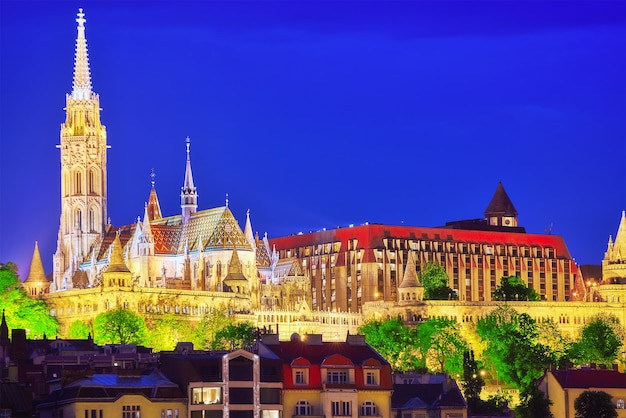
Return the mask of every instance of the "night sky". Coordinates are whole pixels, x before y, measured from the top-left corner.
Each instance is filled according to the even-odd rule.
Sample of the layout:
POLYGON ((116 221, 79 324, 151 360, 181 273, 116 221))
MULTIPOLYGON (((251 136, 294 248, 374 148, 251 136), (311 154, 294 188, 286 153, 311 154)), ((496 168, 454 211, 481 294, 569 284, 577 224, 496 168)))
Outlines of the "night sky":
POLYGON ((26 278, 35 240, 39 241, 46 272, 51 272, 60 215, 59 130, 64 118, 65 94, 71 92, 78 7, 84 7, 93 89, 100 95, 101 117, 108 133, 108 213, 114 226, 136 222, 150 193, 150 169, 156 171, 156 187, 164 215, 180 214, 180 193, 185 169, 185 136, 191 137, 191 157, 200 210, 223 205, 228 192, 231 209, 242 226, 249 208, 254 230, 271 237, 367 222, 434 227, 449 221, 481 217, 500 180, 519 212, 519 223, 530 233, 552 232, 563 237, 578 264, 601 264, 609 235, 615 235, 626 200, 626 8, 624 1, 328 1, 128 2, 124 1, 38 2, 1 0, 0 13, 0 262, 15 261, 26 278))

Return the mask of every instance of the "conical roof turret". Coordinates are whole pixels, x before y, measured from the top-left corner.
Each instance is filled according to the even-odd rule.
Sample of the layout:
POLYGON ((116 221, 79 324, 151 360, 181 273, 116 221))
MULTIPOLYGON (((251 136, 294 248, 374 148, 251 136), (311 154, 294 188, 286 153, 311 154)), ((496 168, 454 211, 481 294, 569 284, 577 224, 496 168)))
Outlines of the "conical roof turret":
POLYGON ((402 288, 413 288, 423 286, 419 282, 417 276, 416 269, 416 265, 415 258, 412 251, 409 251, 407 261, 406 267, 404 273, 403 279, 399 287, 402 288))
MULTIPOLYGON (((155 187, 155 173, 152 169, 151 178, 151 188, 146 208, 149 221, 162 218, 162 214, 160 206, 155 187)), ((145 216, 143 221, 146 222, 145 216)))
POLYGON ((36 240, 29 273, 29 274, 25 282, 30 282, 28 283, 36 282, 40 283, 48 281, 45 274, 38 246, 38 242, 36 240))
POLYGON ((244 229, 244 235, 249 244, 254 248, 255 248, 255 241, 252 229, 250 217, 250 210, 248 209, 246 213, 246 221, 244 229))
POLYGON ((182 217, 183 223, 186 223, 191 215, 197 211, 197 199, 198 197, 196 188, 193 181, 190 159, 190 138, 186 137, 186 155, 187 153, 184 184, 181 190, 181 201, 182 217))
POLYGON ((124 260, 122 246, 119 236, 119 232, 117 232, 114 240, 111 246, 111 251, 109 259, 109 264, 105 271, 106 272, 130 272, 124 260))
POLYGON ((73 99, 80 100, 87 100, 91 98, 92 90, 88 54, 87 47, 87 43, 85 35, 85 15, 82 8, 79 8, 77 15, 76 21, 78 24, 77 28, 78 32, 76 42, 76 46, 74 66, 74 73, 72 94, 71 95, 73 99))
POLYGON ((485 210, 484 214, 486 218, 497 216, 508 216, 515 217, 518 213, 511 201, 502 184, 502 182, 499 182, 496 190, 488 206, 485 210))

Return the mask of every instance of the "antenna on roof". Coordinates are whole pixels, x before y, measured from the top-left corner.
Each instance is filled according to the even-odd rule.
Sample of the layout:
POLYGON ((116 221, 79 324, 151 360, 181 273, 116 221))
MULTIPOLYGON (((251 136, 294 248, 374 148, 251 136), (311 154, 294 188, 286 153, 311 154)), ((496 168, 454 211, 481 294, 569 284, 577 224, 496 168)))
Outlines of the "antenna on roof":
POLYGON ((551 235, 552 230, 553 226, 553 223, 550 223, 548 227, 545 229, 545 233, 548 235, 551 235))

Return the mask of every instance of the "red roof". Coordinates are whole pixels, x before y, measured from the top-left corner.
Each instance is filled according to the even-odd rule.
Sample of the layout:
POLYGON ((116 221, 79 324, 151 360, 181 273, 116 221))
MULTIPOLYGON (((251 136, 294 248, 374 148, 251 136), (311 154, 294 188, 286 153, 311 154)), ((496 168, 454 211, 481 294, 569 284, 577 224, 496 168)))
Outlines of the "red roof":
MULTIPOLYGON (((269 240, 270 245, 275 245, 277 250, 289 249, 335 242, 342 242, 342 248, 347 248, 349 240, 358 239, 356 249, 365 249, 384 248, 383 238, 391 238, 422 240, 435 240, 476 243, 511 245, 534 247, 550 247, 555 249, 556 257, 572 259, 562 236, 557 235, 533 234, 510 232, 471 230, 384 225, 380 224, 369 224, 346 228, 342 228, 274 238, 269 240)), ((364 257, 369 255, 366 250, 364 257)))
POLYGON ((571 388, 626 388, 626 374, 620 372, 615 370, 593 369, 572 369, 568 370, 556 370, 551 372, 559 383, 563 389, 571 388))

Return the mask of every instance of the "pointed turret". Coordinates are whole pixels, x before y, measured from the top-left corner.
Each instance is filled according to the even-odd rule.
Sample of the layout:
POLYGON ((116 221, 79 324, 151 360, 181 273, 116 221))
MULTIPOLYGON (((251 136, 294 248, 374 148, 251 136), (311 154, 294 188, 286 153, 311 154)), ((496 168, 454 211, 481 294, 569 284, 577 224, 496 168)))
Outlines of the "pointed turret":
POLYGON ((423 285, 418 280, 416 269, 416 263, 414 255, 412 251, 409 251, 403 278, 399 286, 398 293, 399 302, 408 301, 422 300, 424 292, 423 285))
POLYGON ((85 35, 85 15, 82 8, 79 9, 76 20, 78 24, 78 33, 76 41, 76 46, 74 68, 74 73, 72 94, 72 98, 78 100, 87 100, 91 98, 92 90, 87 47, 87 43, 85 35))
POLYGON ((197 211, 197 191, 193 181, 190 159, 190 138, 186 137, 186 155, 187 153, 184 184, 181 190, 181 201, 182 217, 183 223, 186 223, 191 215, 197 211))
MULTIPOLYGON (((151 189, 149 197, 147 204, 147 208, 148 220, 150 221, 162 218, 162 215, 159 202, 156 191, 155 186, 155 173, 152 169, 151 176, 151 189)), ((144 215, 144 223, 147 221, 144 215)))
POLYGON ((0 325, 0 347, 4 347, 4 348, 8 347, 10 341, 9 340, 9 331, 5 316, 5 311, 3 308, 2 313, 2 317, 0 325))
POLYGON ((48 293, 50 284, 45 274, 38 246, 38 242, 36 240, 29 273, 29 274, 23 285, 24 288, 27 293, 32 296, 36 296, 43 293, 48 293))
POLYGON ((232 257, 229 264, 228 273, 224 279, 224 284, 228 286, 231 291, 237 293, 247 293, 248 287, 248 280, 244 275, 242 271, 242 266, 238 256, 237 249, 238 248, 234 247, 232 257))
POLYGON ((489 204, 484 213, 484 215, 490 225, 495 226, 517 227, 518 225, 517 217, 518 213, 515 208, 505 190, 501 182, 499 182, 496 190, 489 204))
POLYGON ((109 258, 109 262, 108 266, 104 272, 130 272, 124 260, 123 251, 122 245, 119 236, 119 232, 117 232, 114 240, 111 246, 111 252, 109 258))
POLYGON ((249 244, 254 248, 255 246, 255 242, 251 224, 250 217, 250 210, 248 209, 246 213, 246 223, 244 229, 244 235, 249 244))

